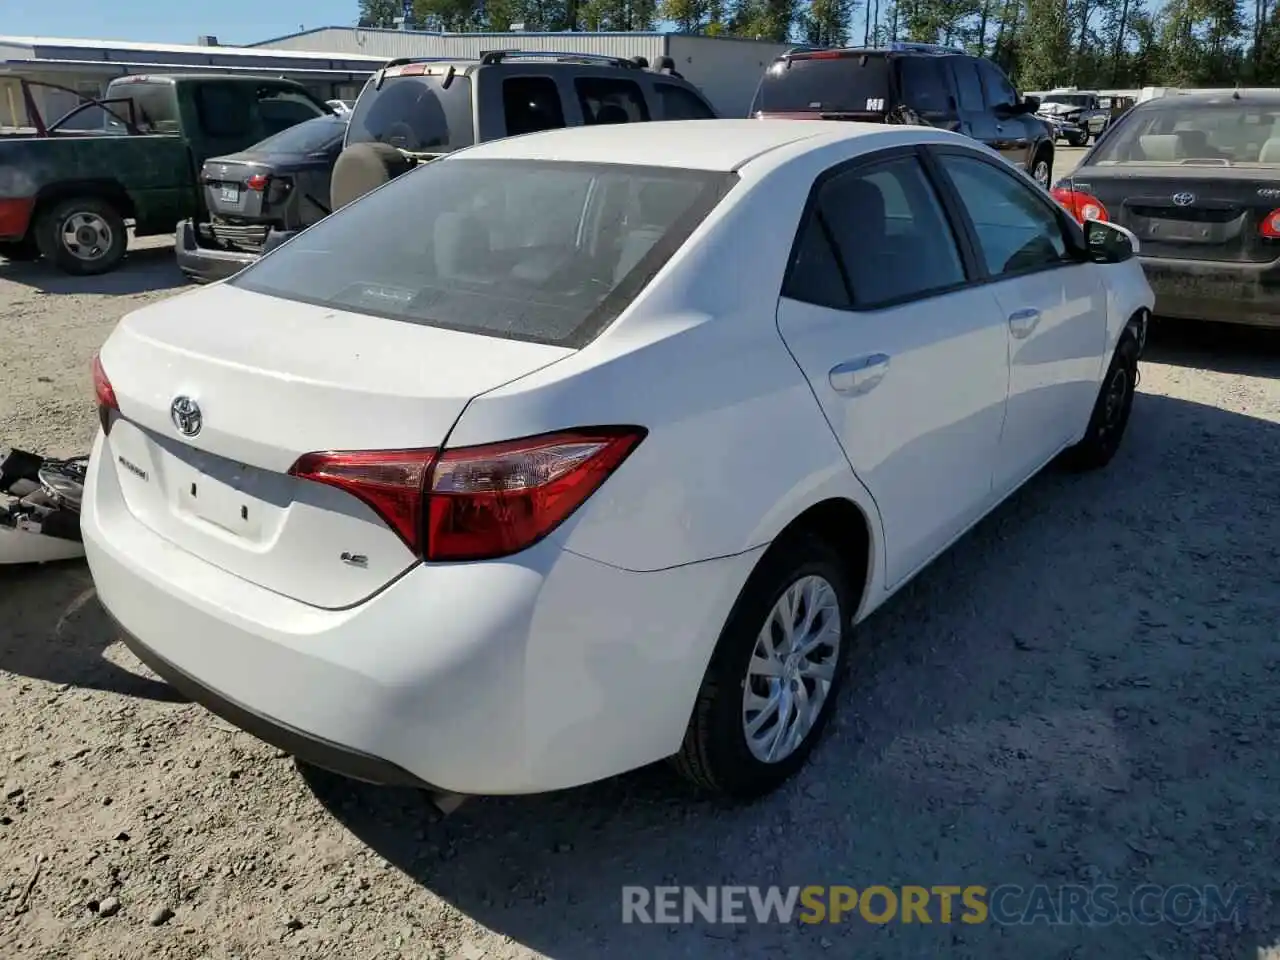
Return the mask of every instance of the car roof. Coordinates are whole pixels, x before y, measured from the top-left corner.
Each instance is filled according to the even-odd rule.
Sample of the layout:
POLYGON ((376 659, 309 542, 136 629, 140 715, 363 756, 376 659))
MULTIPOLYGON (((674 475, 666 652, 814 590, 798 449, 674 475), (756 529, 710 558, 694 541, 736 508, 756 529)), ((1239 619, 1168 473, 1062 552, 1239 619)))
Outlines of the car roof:
MULTIPOLYGON (((690 120, 571 127, 485 142, 454 154, 459 159, 525 159, 628 164, 730 172, 740 169, 749 162, 776 149, 807 140, 819 140, 822 144, 904 132, 905 127, 877 124, 813 120, 756 119, 690 120)), ((915 131, 933 141, 944 131, 922 129, 915 131)))
POLYGON ((1209 105, 1237 105, 1241 107, 1253 106, 1276 107, 1280 106, 1280 89, 1272 88, 1263 89, 1241 89, 1233 93, 1213 92, 1185 93, 1153 98, 1140 105, 1148 110, 1159 109, 1175 109, 1180 106, 1209 105))

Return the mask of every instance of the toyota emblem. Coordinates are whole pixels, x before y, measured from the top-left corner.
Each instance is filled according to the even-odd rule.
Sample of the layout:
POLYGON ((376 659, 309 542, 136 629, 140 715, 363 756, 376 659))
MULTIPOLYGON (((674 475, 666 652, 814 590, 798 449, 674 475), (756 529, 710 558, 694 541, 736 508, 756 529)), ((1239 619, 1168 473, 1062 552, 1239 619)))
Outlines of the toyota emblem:
POLYGON ((200 407, 192 398, 185 396, 178 396, 172 402, 170 412, 172 421, 179 432, 187 437, 194 437, 199 433, 202 427, 202 413, 200 407))
POLYGON ((1175 205, 1181 207, 1189 206, 1195 202, 1196 196, 1189 192, 1181 192, 1173 195, 1172 200, 1175 205))

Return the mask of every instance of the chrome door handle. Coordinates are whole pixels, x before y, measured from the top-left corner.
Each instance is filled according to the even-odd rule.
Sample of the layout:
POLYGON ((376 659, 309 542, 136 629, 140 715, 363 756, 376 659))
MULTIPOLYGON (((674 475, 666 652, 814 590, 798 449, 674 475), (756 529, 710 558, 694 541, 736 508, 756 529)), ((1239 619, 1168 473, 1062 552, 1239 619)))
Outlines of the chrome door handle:
POLYGON ((878 385, 888 371, 890 357, 885 354, 873 354, 852 360, 843 362, 831 369, 829 373, 829 381, 832 388, 839 393, 854 396, 865 394, 878 385))
POLYGON ((1034 308, 1027 308, 1015 312, 1009 315, 1008 320, 1011 333, 1015 338, 1021 339, 1029 336, 1040 322, 1041 314, 1039 310, 1034 308))

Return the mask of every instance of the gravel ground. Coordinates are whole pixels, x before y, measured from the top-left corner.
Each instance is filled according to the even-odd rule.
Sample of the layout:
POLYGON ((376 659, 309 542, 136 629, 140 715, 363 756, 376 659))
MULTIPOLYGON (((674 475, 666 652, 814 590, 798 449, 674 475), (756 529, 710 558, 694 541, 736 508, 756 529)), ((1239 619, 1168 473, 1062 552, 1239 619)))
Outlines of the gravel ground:
MULTIPOLYGON (((1273 747, 1280 720, 1269 685, 1279 672, 1275 465, 1280 458, 1280 337, 1177 325, 1155 332, 1125 445, 1110 469, 1079 478, 1050 471, 1027 486, 861 628, 863 646, 832 733, 800 781, 750 808, 723 809, 691 796, 661 767, 550 797, 473 801, 443 820, 415 793, 367 787, 309 771, 176 697, 115 642, 82 563, 0 574, 0 958, 506 958, 773 957, 984 958, 1251 958, 1280 940, 1280 756, 1273 747), (1114 884, 1124 892, 1145 883, 1247 885, 1247 902, 1234 924, 992 925, 622 925, 621 885, 816 884, 1114 884)), ((38 267, 0 263, 0 414, 5 441, 67 455, 85 448, 93 429, 88 363, 120 314, 183 288, 163 246, 104 279, 70 280, 38 267)))

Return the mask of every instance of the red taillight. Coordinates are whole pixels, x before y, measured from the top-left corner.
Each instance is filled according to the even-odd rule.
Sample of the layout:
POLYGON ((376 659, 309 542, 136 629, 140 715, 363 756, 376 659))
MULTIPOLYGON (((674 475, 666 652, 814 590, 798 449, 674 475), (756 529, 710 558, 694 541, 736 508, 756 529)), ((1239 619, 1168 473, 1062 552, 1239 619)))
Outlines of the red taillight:
POLYGON ((838 59, 844 56, 843 52, 832 50, 830 51, 822 51, 808 52, 794 59, 838 59))
POLYGON ((102 364, 99 355, 95 354, 92 364, 92 378, 97 405, 108 410, 119 410, 118 402, 113 388, 102 364))
POLYGON ((1109 215, 1104 205, 1094 196, 1074 189, 1070 186, 1055 186, 1051 191, 1052 197, 1079 222, 1083 223, 1087 220, 1109 221, 1109 215))
POLYGON ((264 191, 268 185, 269 179, 266 175, 256 174, 249 177, 246 182, 247 188, 254 191, 264 191))
POLYGON ((502 443, 457 449, 314 453, 302 456, 289 472, 293 475, 338 487, 359 498, 382 516, 417 554, 430 562, 452 562, 491 559, 523 551, 550 533, 594 493, 645 437, 645 429, 632 427, 608 427, 566 431, 502 443))
POLYGON ((1280 239, 1280 207, 1269 213, 1262 221, 1259 228, 1261 236, 1271 239, 1280 239))
POLYGON ((436 451, 429 449, 308 453, 299 458, 290 469, 290 475, 326 484, 348 492, 364 502, 384 519, 415 553, 421 554, 423 491, 436 451))

